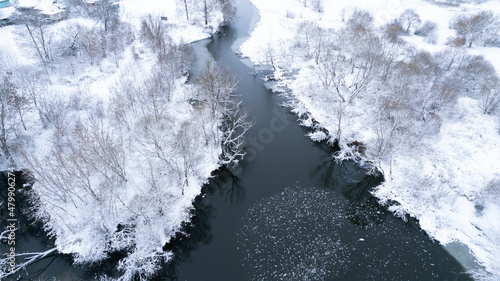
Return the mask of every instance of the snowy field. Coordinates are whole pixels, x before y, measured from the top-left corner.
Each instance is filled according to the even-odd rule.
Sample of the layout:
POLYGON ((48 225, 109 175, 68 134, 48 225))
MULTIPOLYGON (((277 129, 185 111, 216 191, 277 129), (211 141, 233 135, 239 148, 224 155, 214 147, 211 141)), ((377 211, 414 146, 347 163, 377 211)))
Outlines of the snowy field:
MULTIPOLYGON (((354 61, 358 50, 380 48, 384 50, 397 49, 393 65, 388 65, 387 69, 406 64, 415 57, 438 58, 447 52, 460 52, 462 58, 472 55, 481 55, 500 73, 500 48, 476 43, 469 47, 449 47, 456 34, 449 24, 456 16, 476 14, 482 11, 500 12, 500 1, 482 1, 478 4, 470 2, 461 4, 418 0, 411 1, 363 0, 344 1, 296 0, 269 1, 251 0, 259 10, 261 20, 255 26, 250 38, 240 48, 242 53, 256 64, 272 65, 275 69, 275 78, 292 90, 294 101, 291 105, 305 126, 313 126, 319 130, 309 136, 314 140, 337 140, 342 149, 338 159, 353 157, 371 164, 384 173, 386 181, 374 191, 374 195, 397 215, 403 217, 407 214, 418 219, 422 228, 433 238, 445 245, 457 240, 466 245, 485 271, 477 270, 474 274, 478 279, 496 280, 500 278, 500 188, 500 131, 498 110, 487 115, 482 108, 483 100, 481 94, 471 95, 469 90, 455 89, 453 100, 429 110, 422 106, 425 115, 416 114, 416 122, 396 115, 382 119, 385 112, 376 108, 383 98, 402 107, 416 103, 413 92, 428 96, 432 89, 425 84, 437 77, 421 71, 419 75, 428 77, 419 82, 406 81, 407 76, 401 75, 392 86, 387 86, 377 77, 363 81, 356 76, 358 65, 353 64, 351 73, 347 73, 342 81, 338 77, 344 72, 336 65, 323 63, 320 59, 334 57, 343 64, 346 57, 354 61), (415 24, 404 33, 405 26, 394 41, 379 39, 374 46, 361 42, 353 47, 342 41, 333 39, 328 51, 324 47, 330 32, 346 40, 355 40, 336 30, 344 30, 357 7, 371 12, 373 20, 370 30, 375 30, 394 22, 407 8, 415 11, 420 18, 419 26, 429 21, 436 25, 431 35, 425 36, 414 35, 418 28, 415 24), (381 137, 386 133, 394 138, 390 142, 381 137), (299 72, 294 77, 286 76, 290 70, 299 72), (339 96, 343 99, 347 96, 352 97, 348 102, 339 102, 339 96), (401 99, 385 92, 402 93, 401 99), (382 145, 391 153, 381 155, 382 145), (399 92, 400 84, 411 85, 399 92), (335 56, 343 50, 347 50, 345 56, 335 56), (355 142, 363 144, 357 149, 352 147, 355 142), (350 95, 358 87, 363 90, 350 95), (386 130, 384 126, 393 126, 392 130, 386 130)), ((367 37, 373 39, 379 31, 368 32, 367 37)), ((401 112, 390 105, 385 109, 401 112)), ((472 79, 468 73, 462 80, 472 79)), ((443 62, 436 59, 438 65, 443 62)))

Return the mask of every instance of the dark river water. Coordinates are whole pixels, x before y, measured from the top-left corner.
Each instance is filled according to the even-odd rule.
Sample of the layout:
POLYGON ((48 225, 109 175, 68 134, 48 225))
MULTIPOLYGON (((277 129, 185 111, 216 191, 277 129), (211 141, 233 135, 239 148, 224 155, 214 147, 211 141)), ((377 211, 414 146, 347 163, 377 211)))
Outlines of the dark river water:
MULTIPOLYGON (((206 58, 214 58, 240 79, 238 90, 242 96, 243 104, 256 124, 247 133, 247 156, 236 169, 218 171, 215 177, 203 190, 203 194, 195 202, 196 209, 192 224, 186 227, 189 236, 179 236, 169 247, 176 255, 173 262, 163 268, 153 280, 471 280, 460 264, 439 245, 428 238, 413 220, 405 222, 378 206, 368 191, 383 179, 366 176, 363 169, 354 163, 335 164, 331 156, 334 151, 328 145, 314 143, 304 136, 308 132, 299 126, 295 116, 279 105, 286 99, 266 89, 260 73, 256 73, 235 54, 237 44, 247 37, 252 24, 258 19, 256 10, 249 0, 240 0, 238 4, 238 21, 225 28, 212 39, 203 40, 194 44, 201 66, 206 58)), ((57 280, 93 280, 96 273, 107 271, 107 262, 95 269, 71 267, 67 257, 58 255, 44 260, 23 272, 24 280, 55 280, 49 277, 57 276, 57 280)), ((23 248, 43 249, 42 243, 31 237, 23 248)))
POLYGON ((326 145, 313 143, 305 135, 307 131, 299 126, 295 116, 280 105, 285 99, 265 88, 260 74, 253 75, 254 68, 249 67, 235 53, 238 43, 248 36, 252 25, 258 20, 258 13, 249 0, 240 0, 238 4, 239 21, 223 29, 214 39, 198 42, 195 46, 201 60, 211 57, 223 65, 240 79, 238 91, 242 95, 243 105, 255 121, 255 126, 247 132, 248 143, 247 147, 248 155, 237 169, 221 171, 211 184, 204 188, 204 198, 197 201, 197 212, 190 231, 190 237, 177 240, 177 259, 164 274, 175 280, 470 280, 459 263, 438 244, 430 240, 414 221, 404 222, 377 205, 367 191, 382 179, 365 176, 363 169, 352 163, 337 164, 332 159, 333 150, 326 145))

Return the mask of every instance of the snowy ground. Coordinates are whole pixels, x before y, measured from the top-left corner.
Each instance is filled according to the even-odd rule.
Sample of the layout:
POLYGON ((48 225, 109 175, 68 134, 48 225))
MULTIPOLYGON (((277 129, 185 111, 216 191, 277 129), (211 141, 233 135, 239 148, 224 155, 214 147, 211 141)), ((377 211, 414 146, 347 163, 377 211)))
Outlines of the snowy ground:
MULTIPOLYGON (((484 115, 480 109, 477 100, 467 97, 460 97, 453 106, 443 111, 440 130, 434 135, 423 137, 414 143, 411 150, 399 151, 393 155, 392 163, 385 161, 378 165, 384 170, 386 181, 373 193, 384 203, 390 200, 400 203, 389 207, 398 215, 408 214, 418 219, 423 229, 432 237, 444 244, 458 241, 466 245, 489 274, 476 276, 480 278, 496 280, 500 277, 500 204, 500 183, 500 128, 498 115, 484 115)), ((356 7, 368 10, 373 14, 375 26, 380 26, 397 18, 408 8, 414 9, 423 21, 430 20, 436 22, 438 26, 433 45, 416 36, 403 36, 404 40, 416 48, 434 53, 445 48, 444 44, 456 33, 449 28, 450 19, 457 14, 488 10, 496 12, 500 11, 500 1, 486 1, 480 4, 449 5, 445 4, 436 5, 430 1, 396 1, 378 0, 374 1, 358 0, 344 2, 332 1, 307 1, 308 6, 304 7, 304 1, 292 0, 273 1, 251 0, 260 12, 261 20, 255 27, 249 39, 241 47, 241 52, 257 64, 274 64, 277 68, 275 76, 284 78, 282 82, 292 89, 295 100, 294 109, 298 115, 309 115, 329 132, 335 132, 337 124, 332 109, 333 104, 321 93, 313 62, 301 59, 302 55, 290 55, 294 39, 299 32, 299 26, 306 21, 313 21, 320 27, 337 29, 345 25, 345 21, 356 7), (298 74, 292 79, 282 76, 283 70, 298 70, 298 74), (321 12, 317 12, 315 3, 322 3, 321 12)), ((349 141, 361 141, 369 146, 374 143, 375 133, 368 123, 357 117, 371 111, 370 104, 356 101, 348 110, 348 116, 355 116, 346 121, 344 130, 349 141)), ((482 54, 500 74, 500 48, 484 47, 473 47, 465 50, 471 54, 482 54)), ((310 136, 316 141, 329 137, 320 131, 310 136)), ((306 125, 312 125, 310 119, 301 121, 306 125)))
MULTIPOLYGON (((141 17, 149 15, 166 17, 168 22, 174 26, 170 31, 170 35, 175 42, 180 43, 188 43, 200 40, 209 37, 211 33, 215 32, 219 24, 223 21, 221 13, 214 13, 209 20, 209 25, 207 26, 202 25, 201 17, 202 17, 201 13, 195 13, 191 10, 190 21, 186 20, 184 12, 184 7, 180 1, 170 0, 165 1, 157 0, 135 1, 137 0, 123 0, 119 2, 123 21, 128 22, 139 27, 141 17), (197 23, 194 22, 199 19, 197 23)), ((189 8, 193 10, 193 6, 189 8)))

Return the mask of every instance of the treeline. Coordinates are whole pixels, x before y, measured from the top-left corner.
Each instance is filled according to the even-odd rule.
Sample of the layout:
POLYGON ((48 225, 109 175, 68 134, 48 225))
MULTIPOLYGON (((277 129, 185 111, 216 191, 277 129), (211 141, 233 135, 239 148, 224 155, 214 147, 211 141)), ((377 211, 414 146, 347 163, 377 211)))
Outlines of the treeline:
MULTIPOLYGON (((449 46, 434 54, 414 48, 401 37, 414 34, 425 37, 434 36, 436 27, 431 21, 423 23, 414 11, 408 9, 397 20, 376 28, 372 15, 367 11, 356 9, 345 21, 345 27, 338 29, 329 29, 310 21, 304 21, 299 25, 295 36, 289 44, 273 43, 264 48, 263 53, 268 63, 276 67, 288 67, 299 58, 311 66, 301 71, 293 90, 329 114, 321 125, 327 126, 331 142, 338 142, 342 149, 338 158, 357 157, 374 161, 374 167, 380 168, 382 162, 391 163, 393 154, 397 151, 413 148, 415 143, 427 135, 437 134, 446 108, 451 108, 460 95, 477 99, 483 112, 488 115, 497 112, 500 104, 500 81, 492 64, 481 56, 468 54, 467 47, 477 43, 486 44, 492 41, 498 30, 490 26, 498 20, 492 13, 484 12, 470 16, 460 16, 452 20, 451 25, 456 28, 457 36, 449 41, 449 46), (466 20, 475 22, 477 18, 485 18, 481 25, 491 28, 474 35, 475 28, 463 30, 466 20), (361 143, 360 129, 371 134, 367 143, 361 143)), ((304 112, 299 107, 296 112, 304 112)))

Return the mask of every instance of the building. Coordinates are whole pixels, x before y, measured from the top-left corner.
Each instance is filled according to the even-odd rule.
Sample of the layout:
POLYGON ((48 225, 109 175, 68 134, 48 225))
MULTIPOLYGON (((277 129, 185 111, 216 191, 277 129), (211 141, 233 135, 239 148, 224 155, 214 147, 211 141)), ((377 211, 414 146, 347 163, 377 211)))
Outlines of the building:
POLYGON ((52 21, 59 21, 64 19, 69 16, 69 12, 65 6, 56 2, 52 0, 41 0, 38 5, 37 5, 33 8, 38 11, 39 15, 40 15, 45 18, 52 21))
POLYGON ((0 0, 0 24, 8 23, 10 18, 14 14, 15 10, 15 9, 10 2, 10 0, 0 0))
POLYGON ((0 0, 0 9, 1 9, 5 8, 10 7, 12 6, 10 2, 10 0, 0 0))

